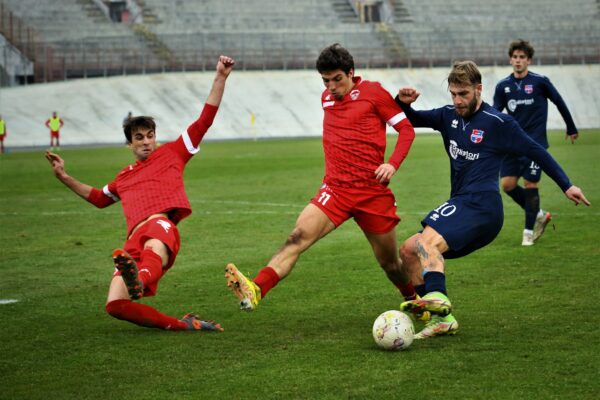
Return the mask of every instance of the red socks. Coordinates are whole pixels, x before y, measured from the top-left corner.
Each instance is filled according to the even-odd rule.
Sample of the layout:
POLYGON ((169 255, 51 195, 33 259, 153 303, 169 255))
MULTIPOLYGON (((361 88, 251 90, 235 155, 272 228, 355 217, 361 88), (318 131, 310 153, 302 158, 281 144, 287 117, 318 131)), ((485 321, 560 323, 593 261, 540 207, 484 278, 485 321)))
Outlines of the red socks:
POLYGON ((162 267, 162 259, 159 255, 154 252, 148 247, 141 252, 140 256, 140 260, 138 264, 138 280, 139 278, 145 287, 157 281, 161 277, 163 272, 162 267))
POLYGON ((261 291, 261 298, 265 297, 268 291, 269 291, 275 286, 276 286, 280 279, 276 272, 273 268, 267 266, 260 270, 258 274, 254 280, 254 283, 260 287, 261 291))
POLYGON ((168 316, 161 313, 149 306, 144 304, 136 303, 130 300, 124 299, 120 300, 116 300, 106 304, 105 308, 108 314, 118 319, 127 321, 141 326, 160 329, 178 331, 183 330, 187 330, 187 324, 173 317, 168 316))
POLYGON ((406 301, 415 300, 417 294, 414 287, 413 287, 412 283, 409 282, 409 283, 405 285, 399 284, 396 285, 399 290, 404 297, 406 301))

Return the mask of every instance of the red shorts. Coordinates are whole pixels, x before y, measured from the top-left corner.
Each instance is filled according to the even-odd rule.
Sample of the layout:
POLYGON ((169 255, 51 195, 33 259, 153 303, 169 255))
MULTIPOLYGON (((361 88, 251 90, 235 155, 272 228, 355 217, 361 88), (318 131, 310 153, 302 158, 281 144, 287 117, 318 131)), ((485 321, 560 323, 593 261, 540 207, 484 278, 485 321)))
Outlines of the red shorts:
POLYGON ((310 202, 320 208, 337 227, 352 216, 361 229, 366 232, 380 234, 393 230, 400 220, 396 213, 396 202, 392 191, 386 187, 347 188, 333 187, 324 183, 310 202))
POLYGON ((58 131, 54 132, 52 131, 50 132, 51 138, 59 138, 60 134, 60 132, 58 131))
MULTIPOLYGON (((144 288, 144 297, 156 295, 158 283, 162 277, 173 264, 180 248, 180 238, 179 233, 174 223, 167 218, 159 217, 150 220, 141 225, 125 243, 124 248, 135 260, 139 265, 141 253, 144 249, 144 243, 150 239, 157 239, 166 245, 169 250, 169 259, 166 266, 162 270, 162 275, 153 283, 144 288)), ((119 271, 115 269, 113 277, 121 275, 119 271)))

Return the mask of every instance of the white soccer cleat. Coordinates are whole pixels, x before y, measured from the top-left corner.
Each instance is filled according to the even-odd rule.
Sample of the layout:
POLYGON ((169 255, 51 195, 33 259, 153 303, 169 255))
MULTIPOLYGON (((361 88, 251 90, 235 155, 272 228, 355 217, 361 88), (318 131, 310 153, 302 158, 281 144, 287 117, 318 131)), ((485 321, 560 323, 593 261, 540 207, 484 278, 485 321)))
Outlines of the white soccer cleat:
POLYGON ((533 231, 525 229, 523 232, 522 242, 522 246, 530 246, 534 245, 533 235, 533 231))
POLYGON ((552 219, 551 213, 540 210, 536 218, 533 230, 533 242, 537 241, 543 234, 547 225, 552 219))

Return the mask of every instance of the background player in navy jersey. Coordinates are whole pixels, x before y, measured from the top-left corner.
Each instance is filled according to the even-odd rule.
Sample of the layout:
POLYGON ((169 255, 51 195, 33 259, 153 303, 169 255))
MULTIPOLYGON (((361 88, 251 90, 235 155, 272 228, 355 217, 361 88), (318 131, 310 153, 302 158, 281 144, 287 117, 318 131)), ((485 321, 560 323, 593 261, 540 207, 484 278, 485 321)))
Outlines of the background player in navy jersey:
POLYGON ((422 298, 402 303, 399 308, 417 313, 429 311, 434 315, 424 329, 415 336, 420 339, 438 335, 453 334, 458 330, 458 323, 451 313, 452 307, 447 297, 444 260, 464 256, 491 243, 500 231, 503 223, 503 208, 498 182, 500 166, 505 155, 525 156, 535 161, 557 184, 569 199, 577 203, 590 204, 580 189, 572 184, 563 170, 545 149, 529 137, 512 117, 497 110, 481 100, 482 83, 481 75, 475 63, 469 60, 455 63, 448 77, 448 88, 454 104, 427 111, 414 111, 410 105, 421 95, 413 88, 401 88, 396 100, 404 110, 410 122, 416 127, 429 127, 441 132, 445 149, 449 157, 451 166, 451 198, 434 209, 422 220, 423 230, 406 240, 400 250, 401 259, 417 292, 422 298))
POLYGON ((399 220, 394 195, 388 187, 388 183, 406 156, 415 136, 414 129, 392 97, 379 83, 363 80, 354 74, 354 63, 351 54, 337 43, 324 49, 317 60, 316 66, 326 88, 320 97, 324 112, 323 131, 323 145, 325 157, 325 176, 316 194, 298 217, 295 227, 282 247, 272 257, 267 266, 261 269, 253 281, 249 280, 232 263, 226 266, 226 277, 228 285, 240 301, 241 309, 250 311, 255 309, 260 301, 277 283, 291 272, 302 252, 350 218, 355 220, 371 245, 376 258, 392 283, 399 289, 406 299, 415 298, 415 291, 402 271, 398 252, 395 228, 399 220), (394 128, 399 134, 395 148, 388 162, 384 161, 386 142, 386 123, 394 128))
MULTIPOLYGON (((498 83, 495 90, 493 106, 500 111, 506 109, 509 115, 513 116, 528 135, 535 141, 545 148, 549 147, 546 130, 548 111, 548 98, 556 105, 566 124, 566 138, 570 138, 572 144, 578 137, 578 132, 568 108, 559 93, 547 77, 528 71, 535 49, 526 41, 520 39, 511 43, 508 52, 513 69, 513 73, 498 83)), ((500 172, 502 188, 511 198, 525 210, 525 228, 523 232, 522 246, 531 246, 540 237, 551 218, 551 213, 543 211, 540 207, 538 184, 541 178, 541 172, 537 163, 529 158, 510 155, 503 160, 500 172), (518 185, 518 178, 523 176, 523 187, 518 185)))

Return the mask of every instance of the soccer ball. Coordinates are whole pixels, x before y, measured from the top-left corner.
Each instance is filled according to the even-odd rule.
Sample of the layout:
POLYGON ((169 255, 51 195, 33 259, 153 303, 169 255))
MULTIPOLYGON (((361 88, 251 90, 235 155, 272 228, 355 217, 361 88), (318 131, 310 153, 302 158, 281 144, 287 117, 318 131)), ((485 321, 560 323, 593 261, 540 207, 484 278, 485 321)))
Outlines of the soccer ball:
POLYGON ((411 318, 406 314, 400 311, 395 310, 391 310, 383 313, 375 320, 372 331, 374 340, 378 346, 386 350, 397 351, 406 349, 412 344, 414 337, 414 327, 411 318))

